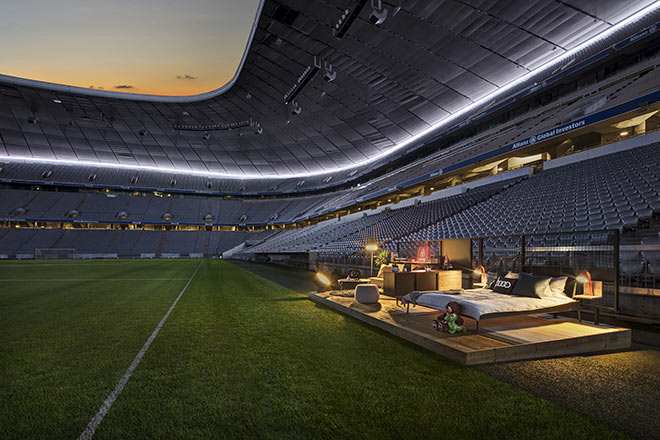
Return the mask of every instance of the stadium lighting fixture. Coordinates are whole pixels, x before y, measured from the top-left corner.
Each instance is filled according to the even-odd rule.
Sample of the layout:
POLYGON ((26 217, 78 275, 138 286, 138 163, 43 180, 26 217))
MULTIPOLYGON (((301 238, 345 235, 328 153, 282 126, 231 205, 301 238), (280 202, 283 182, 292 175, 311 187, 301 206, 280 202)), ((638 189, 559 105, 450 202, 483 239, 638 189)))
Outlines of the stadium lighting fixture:
POLYGON ((0 155, 0 160, 87 166, 92 166, 102 168, 119 168, 181 174, 182 175, 198 175, 210 177, 253 179, 273 179, 310 177, 349 170, 369 164, 384 158, 415 143, 419 142, 439 129, 445 127, 462 119, 470 112, 491 101, 502 97, 518 86, 530 80, 534 77, 544 72, 551 72, 565 62, 569 62, 574 56, 605 39, 660 8, 660 1, 656 1, 647 6, 597 35, 554 58, 537 68, 511 80, 503 86, 475 101, 407 139, 376 155, 350 165, 317 171, 300 173, 282 174, 226 173, 195 170, 182 170, 171 167, 166 168, 150 166, 100 162, 38 158, 19 156, 0 155))

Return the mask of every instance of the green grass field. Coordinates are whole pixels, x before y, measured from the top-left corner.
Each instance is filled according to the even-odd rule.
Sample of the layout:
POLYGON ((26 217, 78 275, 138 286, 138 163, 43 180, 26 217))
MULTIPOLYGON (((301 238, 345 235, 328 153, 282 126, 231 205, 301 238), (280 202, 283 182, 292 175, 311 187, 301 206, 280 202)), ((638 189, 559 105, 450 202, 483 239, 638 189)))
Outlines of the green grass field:
POLYGON ((0 439, 78 439, 197 268, 195 276, 97 430, 94 439, 283 438, 288 439, 383 438, 572 438, 620 438, 624 436, 587 418, 311 302, 305 294, 292 291, 228 262, 213 260, 122 260, 110 261, 0 262, 0 439))

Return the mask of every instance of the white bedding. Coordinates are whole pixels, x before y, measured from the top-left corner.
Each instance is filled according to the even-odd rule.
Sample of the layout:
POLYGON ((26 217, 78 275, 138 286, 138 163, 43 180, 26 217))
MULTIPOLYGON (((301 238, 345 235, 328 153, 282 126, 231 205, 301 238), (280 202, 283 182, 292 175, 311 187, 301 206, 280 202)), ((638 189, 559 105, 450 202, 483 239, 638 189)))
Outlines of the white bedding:
MULTIPOLYGON (((463 310, 460 314, 479 320, 481 316, 493 313, 519 312, 530 311, 563 305, 574 302, 571 298, 563 297, 534 298, 508 295, 494 292, 489 289, 484 288, 480 289, 469 289, 459 294, 450 294, 439 291, 424 292, 416 298, 416 304, 443 311, 451 300, 461 304, 463 310)), ((411 298, 412 293, 403 297, 404 302, 412 303, 411 298)))

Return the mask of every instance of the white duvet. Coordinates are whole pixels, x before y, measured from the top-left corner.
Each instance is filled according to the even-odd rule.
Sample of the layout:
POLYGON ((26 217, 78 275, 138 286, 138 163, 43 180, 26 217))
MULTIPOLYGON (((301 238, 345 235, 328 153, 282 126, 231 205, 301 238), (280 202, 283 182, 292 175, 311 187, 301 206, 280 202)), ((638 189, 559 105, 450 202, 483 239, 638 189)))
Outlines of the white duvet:
MULTIPOLYGON (((493 313, 520 312, 531 311, 559 306, 575 301, 565 296, 561 297, 535 298, 507 295, 494 292, 487 288, 466 290, 458 294, 451 294, 445 291, 431 291, 423 293, 416 298, 415 304, 443 311, 449 301, 457 301, 462 307, 461 314, 479 320, 481 316, 493 313)), ((404 302, 412 303, 411 293, 403 297, 404 302)))

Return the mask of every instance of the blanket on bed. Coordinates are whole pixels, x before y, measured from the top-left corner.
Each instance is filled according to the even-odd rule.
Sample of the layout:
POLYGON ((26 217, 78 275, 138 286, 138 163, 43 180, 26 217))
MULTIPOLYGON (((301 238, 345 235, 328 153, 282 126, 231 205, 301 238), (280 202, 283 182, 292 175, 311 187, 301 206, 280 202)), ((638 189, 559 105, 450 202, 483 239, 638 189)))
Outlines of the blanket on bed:
POLYGON ((575 302, 571 298, 563 297, 533 298, 501 294, 485 289, 469 289, 459 294, 454 294, 442 291, 413 292, 403 297, 402 302, 406 304, 419 305, 439 310, 445 310, 447 303, 451 301, 456 301, 461 304, 463 310, 461 314, 478 320, 482 315, 500 313, 534 311, 563 305, 575 302))
MULTIPOLYGON (((417 299, 422 295, 429 292, 423 291, 416 291, 408 294, 403 297, 401 301, 403 305, 409 304, 413 304, 414 307, 417 303, 417 299)), ((464 289, 450 289, 452 290, 441 291, 445 294, 450 294, 455 295, 464 293, 464 289)))

